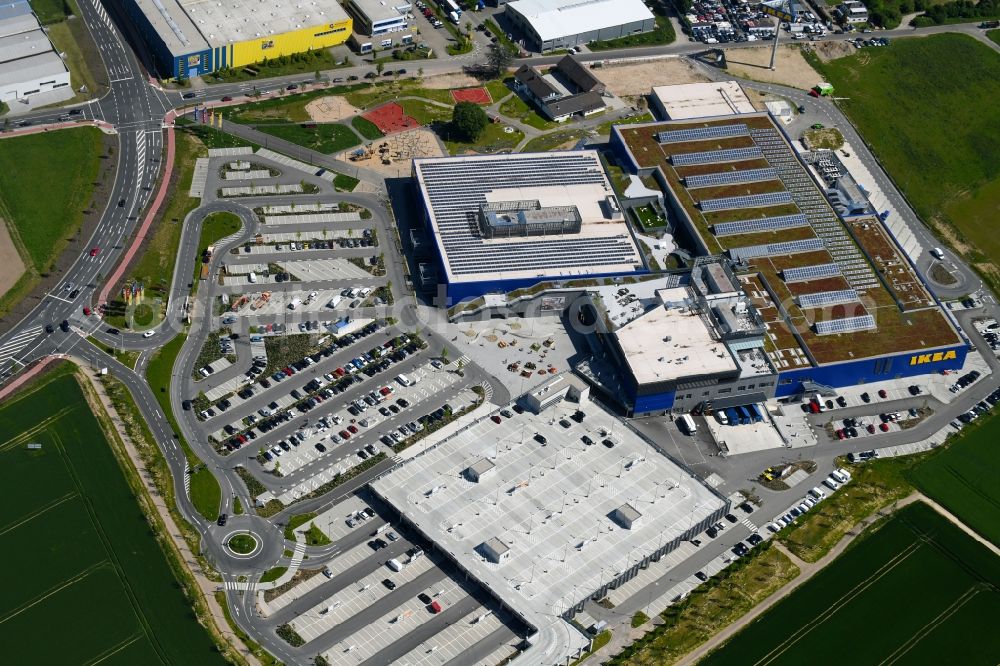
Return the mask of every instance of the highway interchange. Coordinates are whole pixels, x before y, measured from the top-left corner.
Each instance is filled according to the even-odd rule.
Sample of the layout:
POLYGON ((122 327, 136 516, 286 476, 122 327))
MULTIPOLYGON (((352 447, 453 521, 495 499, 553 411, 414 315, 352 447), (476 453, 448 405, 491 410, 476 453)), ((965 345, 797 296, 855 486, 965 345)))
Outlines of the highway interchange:
MULTIPOLYGON (((79 6, 109 73, 110 87, 105 96, 82 107, 85 118, 98 121, 117 135, 116 178, 96 231, 83 248, 101 248, 94 258, 84 251, 54 289, 24 318, 0 336, 0 380, 6 381, 45 356, 69 354, 95 367, 105 367, 128 388, 163 452, 172 474, 179 511, 202 535, 205 554, 223 573, 227 598, 237 623, 273 654, 289 663, 302 663, 311 652, 296 649, 274 636, 274 621, 261 619, 254 608, 254 595, 238 589, 238 576, 257 576, 275 563, 289 563, 282 551, 295 545, 285 541, 279 527, 294 513, 326 510, 393 465, 390 459, 324 496, 298 503, 267 520, 252 514, 253 501, 234 471, 236 464, 256 465, 235 455, 221 456, 206 441, 206 430, 181 404, 194 391, 190 377, 195 358, 218 319, 204 314, 220 287, 211 279, 199 290, 195 313, 172 377, 169 398, 181 432, 175 432, 141 373, 151 354, 184 329, 182 305, 190 292, 188 277, 197 258, 200 223, 211 212, 226 211, 239 215, 244 227, 218 250, 208 270, 215 275, 229 248, 240 246, 259 230, 253 201, 216 201, 211 196, 185 220, 166 320, 147 338, 133 332, 111 336, 98 319, 82 315, 83 305, 94 306, 101 278, 112 273, 150 202, 161 173, 166 113, 190 104, 178 91, 163 90, 152 82, 117 25, 94 0, 83 0, 79 6), (183 485, 188 463, 177 437, 182 435, 221 482, 224 512, 231 516, 225 528, 208 522, 196 511, 183 485), (253 558, 236 558, 222 543, 227 535, 244 528, 260 536, 262 548, 253 558), (83 339, 90 335, 107 344, 142 352, 136 373, 83 339), (72 332, 45 333, 44 326, 68 319, 72 332), (234 499, 238 498, 248 514, 232 516, 234 499), (75 300, 61 286, 68 282, 81 289, 75 300)), ((740 81, 745 87, 778 94, 807 107, 807 119, 820 118, 839 127, 925 250, 937 244, 835 104, 783 86, 740 81)), ((370 209, 386 256, 386 266, 397 305, 393 312, 400 320, 396 333, 433 318, 404 288, 403 258, 394 242, 393 222, 386 208, 385 182, 375 180, 375 194, 334 194, 331 190, 313 196, 314 200, 347 201, 370 209)), ((969 324, 975 316, 1000 316, 997 306, 988 299, 982 309, 960 313, 958 317, 968 336, 990 364, 993 374, 913 429, 883 436, 881 446, 920 440, 943 426, 995 388, 998 365, 994 354, 969 324)), ((717 468, 733 485, 754 477, 764 466, 782 461, 784 453, 727 460, 728 469, 717 468)), ((668 46, 584 55, 585 60, 693 54, 705 50, 703 44, 679 42, 668 46)), ((953 298, 984 288, 973 272, 953 256, 948 263, 959 282, 948 287, 931 284, 939 298, 953 298)), ((448 330, 421 329, 430 351, 388 372, 411 371, 444 348, 455 359, 462 353, 451 344, 448 330)), ((731 529, 670 575, 683 577, 731 545, 741 536, 731 529)), ((366 540, 369 527, 331 546, 307 550, 311 569, 366 540)), ((511 396, 503 383, 469 363, 461 386, 489 383, 495 404, 505 404, 511 396)), ((823 471, 832 468, 834 458, 860 447, 844 441, 811 453, 823 471)), ((245 84, 220 84, 199 92, 199 102, 247 92, 245 84)), ((284 147, 294 159, 344 169, 344 164, 303 148, 284 147)), ((24 116, 33 126, 57 124, 66 110, 46 110, 24 116)), ((426 75, 458 70, 462 63, 444 57, 424 64, 426 75)), ((767 496, 759 514, 774 515, 791 500, 784 496, 767 496)), ((974 28, 966 25, 923 29, 919 34, 956 30, 980 36, 974 28)), ((277 89, 300 77, 284 77, 256 84, 259 89, 277 89)), ((266 487, 276 490, 284 482, 265 474, 257 474, 266 487)), ((239 348, 239 368, 250 365, 245 338, 239 348)), ((638 600, 605 616, 625 615, 642 605, 638 600)), ((336 75, 365 74, 369 66, 338 70, 336 75)), ((247 404, 251 412, 271 399, 269 393, 247 404)), ((917 265, 925 275, 931 261, 925 251, 917 265)), ((892 38, 915 33, 912 28, 884 32, 892 38)), ((268 198, 267 204, 303 201, 298 195, 292 199, 268 198)), ((329 367, 340 365, 349 352, 331 357, 329 367)), ((227 125, 226 129, 242 136, 253 130, 227 125)), ((556 59, 535 57, 531 64, 542 65, 556 59)), ((666 453, 678 455, 666 442, 662 444, 666 453)), ((371 181, 375 175, 361 172, 360 178, 371 181)), ((386 335, 380 332, 373 337, 384 342, 386 335)))

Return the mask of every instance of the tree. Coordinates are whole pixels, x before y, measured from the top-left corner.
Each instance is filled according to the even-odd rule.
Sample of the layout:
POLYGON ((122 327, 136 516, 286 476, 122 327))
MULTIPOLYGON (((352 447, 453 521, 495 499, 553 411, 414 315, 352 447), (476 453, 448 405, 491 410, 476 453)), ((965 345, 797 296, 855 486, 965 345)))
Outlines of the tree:
POLYGON ((377 62, 376 65, 376 70, 378 75, 381 76, 383 72, 385 66, 383 62, 377 62))
POLYGON ((463 101, 455 105, 451 122, 452 130, 462 139, 468 142, 472 142, 478 139, 489 123, 489 118, 484 110, 474 103, 463 101))
POLYGON ((486 71, 491 78, 498 78, 502 77, 510 66, 513 60, 513 55, 509 49, 500 43, 495 43, 490 45, 487 55, 486 71))

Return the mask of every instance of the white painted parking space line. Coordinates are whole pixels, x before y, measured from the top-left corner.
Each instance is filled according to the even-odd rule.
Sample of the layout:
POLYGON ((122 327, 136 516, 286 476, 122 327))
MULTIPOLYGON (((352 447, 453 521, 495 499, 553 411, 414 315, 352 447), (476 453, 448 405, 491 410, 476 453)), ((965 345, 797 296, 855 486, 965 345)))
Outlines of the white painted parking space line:
MULTIPOLYGON (((325 654, 330 663, 360 663, 370 658, 389 645, 417 628, 428 617, 430 613, 422 602, 415 598, 411 598, 377 620, 344 639, 325 654)), ((427 592, 446 609, 458 602, 467 595, 456 583, 449 579, 427 592)))
MULTIPOLYGON (((434 567, 428 558, 423 557, 406 566, 399 572, 394 572, 384 565, 317 604, 291 621, 296 630, 307 642, 312 640, 361 612, 379 600, 392 593, 380 582, 387 578, 401 586, 414 580, 434 567)), ((369 548, 369 554, 375 555, 369 548)))
POLYGON ((399 658, 395 663, 410 666, 424 666, 434 664, 444 664, 463 655, 473 646, 503 626, 502 622, 491 612, 480 605, 474 610, 399 658))

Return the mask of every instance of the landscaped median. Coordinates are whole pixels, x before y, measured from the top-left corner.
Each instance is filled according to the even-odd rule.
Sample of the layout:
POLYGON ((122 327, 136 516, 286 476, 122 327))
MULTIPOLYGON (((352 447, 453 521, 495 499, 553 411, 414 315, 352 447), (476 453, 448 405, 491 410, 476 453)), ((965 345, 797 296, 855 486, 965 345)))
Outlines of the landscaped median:
POLYGON ((171 408, 169 391, 171 383, 172 370, 181 348, 186 340, 186 333, 178 335, 160 349, 152 359, 147 367, 146 378, 149 386, 166 417, 187 458, 190 469, 190 492, 191 500, 197 510, 205 519, 213 522, 218 518, 221 504, 221 488, 217 479, 195 454, 181 432, 171 408))

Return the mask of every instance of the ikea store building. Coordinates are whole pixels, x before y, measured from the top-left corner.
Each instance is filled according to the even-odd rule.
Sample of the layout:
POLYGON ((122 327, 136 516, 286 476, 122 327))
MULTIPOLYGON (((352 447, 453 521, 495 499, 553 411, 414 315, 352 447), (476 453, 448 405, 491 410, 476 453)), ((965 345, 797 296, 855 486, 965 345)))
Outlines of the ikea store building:
POLYGON ((224 68, 250 65, 266 59, 334 46, 346 42, 352 31, 352 20, 336 0, 266 0, 246 4, 240 0, 127 0, 124 7, 154 55, 159 74, 166 78, 184 78, 202 75, 224 68))

